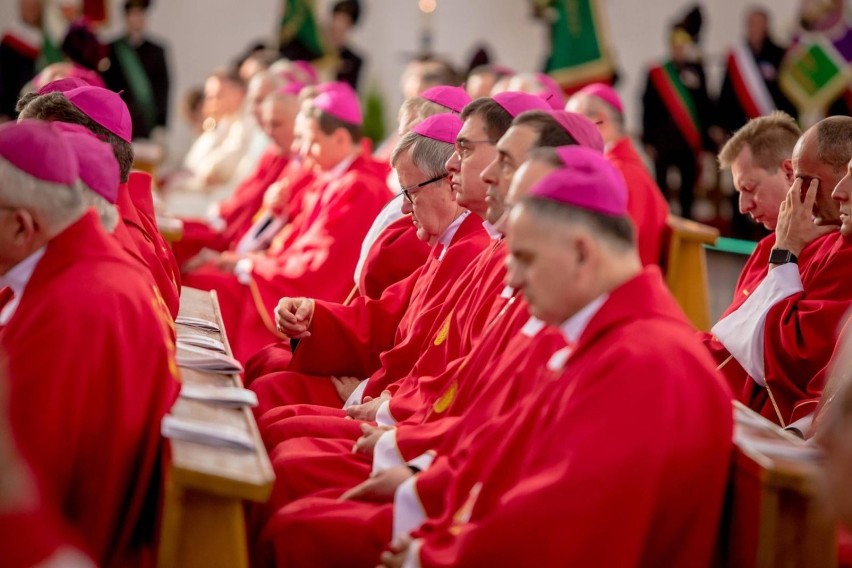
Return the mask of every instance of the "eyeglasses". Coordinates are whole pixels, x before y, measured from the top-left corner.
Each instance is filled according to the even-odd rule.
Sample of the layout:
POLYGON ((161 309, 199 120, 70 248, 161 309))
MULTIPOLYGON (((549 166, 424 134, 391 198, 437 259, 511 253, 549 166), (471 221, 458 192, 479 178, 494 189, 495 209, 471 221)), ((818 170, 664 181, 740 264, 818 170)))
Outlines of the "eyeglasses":
POLYGON ((484 144, 495 145, 496 141, 491 139, 477 140, 472 140, 463 139, 455 141, 454 150, 458 154, 460 159, 464 159, 470 155, 473 150, 473 146, 477 144, 484 144))
POLYGON ((402 187, 401 190, 406 199, 413 205, 413 201, 412 194, 416 192, 416 190, 425 186, 439 181, 443 179, 448 177, 449 173, 446 173, 431 179, 407 188, 402 187))

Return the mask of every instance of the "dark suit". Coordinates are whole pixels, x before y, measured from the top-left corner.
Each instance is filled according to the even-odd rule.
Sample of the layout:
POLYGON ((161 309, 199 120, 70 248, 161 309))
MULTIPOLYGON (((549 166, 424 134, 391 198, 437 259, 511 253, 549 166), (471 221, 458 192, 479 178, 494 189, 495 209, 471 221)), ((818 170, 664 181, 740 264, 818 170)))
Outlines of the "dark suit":
POLYGON ((165 51, 163 47, 146 39, 140 44, 133 47, 149 80, 156 109, 154 124, 149 124, 139 103, 135 98, 115 50, 116 42, 111 43, 109 47, 109 56, 110 66, 103 74, 103 78, 108 88, 114 91, 124 91, 122 96, 129 108, 133 125, 133 138, 148 138, 154 126, 167 126, 169 90, 170 86, 168 68, 165 51))

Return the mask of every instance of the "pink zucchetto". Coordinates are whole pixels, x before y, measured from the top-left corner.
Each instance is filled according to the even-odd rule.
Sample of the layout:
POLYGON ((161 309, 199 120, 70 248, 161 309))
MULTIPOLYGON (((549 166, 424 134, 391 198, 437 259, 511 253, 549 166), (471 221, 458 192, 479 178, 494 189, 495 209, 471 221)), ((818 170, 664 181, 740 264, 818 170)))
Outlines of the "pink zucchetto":
POLYGON ((456 113, 442 113, 428 117, 413 127, 412 131, 422 136, 441 142, 450 144, 454 144, 459 132, 462 128, 463 122, 456 113))
POLYGON ((601 153, 604 151, 604 141, 597 127, 586 117, 580 114, 562 110, 551 110, 549 113, 579 145, 595 150, 601 153))
POLYGON ((529 196, 551 200, 589 211, 611 216, 623 217, 627 215, 627 190, 622 176, 616 168, 598 152, 582 146, 563 146, 556 149, 564 165, 544 177, 530 189, 529 196))
POLYGON ((316 69, 310 62, 303 60, 292 61, 292 65, 304 76, 305 82, 309 84, 316 84, 318 81, 318 75, 316 69))
POLYGON ((470 103, 472 99, 462 87, 458 87, 439 85, 425 90, 420 95, 420 97, 442 106, 456 113, 460 113, 465 106, 470 103))
POLYGON ((294 95, 298 96, 301 91, 305 86, 303 83, 297 82, 291 82, 284 85, 277 89, 276 94, 281 95, 294 95))
POLYGON ((544 99, 537 95, 520 92, 505 91, 493 96, 492 99, 510 114, 513 119, 523 112, 533 110, 542 110, 544 111, 551 110, 550 106, 544 99))
POLYGON ((46 84, 37 90, 37 94, 41 95, 53 92, 59 92, 63 93, 80 87, 89 86, 87 82, 82 79, 74 77, 68 77, 56 80, 46 84))
POLYGON ((536 78, 543 87, 544 90, 538 94, 545 99, 552 109, 563 109, 565 105, 565 99, 563 90, 555 80, 550 76, 548 74, 539 72, 535 74, 536 78))
POLYGON ((24 120, 20 122, 0 125, 0 156, 21 172, 43 181, 66 185, 73 185, 78 178, 79 172, 78 161, 69 141, 50 123, 34 120, 24 120))
POLYGON ((129 111, 127 106, 118 93, 103 88, 88 86, 66 91, 64 94, 71 103, 95 122, 128 143, 132 142, 132 123, 129 111))
POLYGON ((624 113, 623 104, 617 92, 609 85, 602 83, 593 83, 576 92, 579 94, 583 94, 597 97, 611 106, 620 113, 624 113))
POLYGON ((100 140, 95 134, 81 125, 56 122, 52 124, 69 141, 77 157, 79 170, 79 177, 86 186, 112 204, 116 202, 120 177, 119 166, 113 152, 112 146, 108 143, 100 140))
POLYGON ((360 105, 356 92, 346 84, 346 88, 340 87, 327 87, 311 102, 312 106, 338 119, 351 124, 362 125, 362 117, 360 105))

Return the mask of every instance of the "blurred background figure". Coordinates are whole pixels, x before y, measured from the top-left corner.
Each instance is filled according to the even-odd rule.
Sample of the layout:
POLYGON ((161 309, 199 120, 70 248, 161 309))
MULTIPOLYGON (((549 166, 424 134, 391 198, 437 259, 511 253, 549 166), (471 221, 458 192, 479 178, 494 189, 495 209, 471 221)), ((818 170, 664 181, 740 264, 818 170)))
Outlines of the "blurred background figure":
POLYGON ((0 41, 0 123, 16 118, 15 104, 21 90, 35 75, 43 41, 41 29, 43 11, 39 0, 19 0, 17 19, 6 28, 0 41))
POLYGON ((123 98, 129 108, 133 125, 133 138, 151 138, 152 132, 157 128, 165 128, 168 124, 168 104, 170 88, 170 77, 165 48, 160 44, 153 41, 147 34, 147 16, 151 0, 125 0, 124 7, 125 34, 109 44, 109 65, 103 75, 107 88, 117 92, 123 92, 123 98))

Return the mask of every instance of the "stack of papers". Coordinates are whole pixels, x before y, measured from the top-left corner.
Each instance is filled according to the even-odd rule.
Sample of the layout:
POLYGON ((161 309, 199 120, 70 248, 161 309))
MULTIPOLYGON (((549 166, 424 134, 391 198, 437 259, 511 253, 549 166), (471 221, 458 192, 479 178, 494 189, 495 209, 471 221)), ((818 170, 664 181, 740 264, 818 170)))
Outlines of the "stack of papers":
POLYGON ((179 316, 175 319, 175 323, 192 327, 208 331, 219 332, 220 328, 218 324, 204 319, 187 316, 179 316))
POLYGON ((201 348, 225 354, 226 350, 224 343, 215 338, 203 335, 178 330, 177 335, 177 346, 180 347, 187 345, 201 348))
POLYGON ((170 415, 166 415, 163 419, 161 425, 161 432, 164 437, 214 446, 251 451, 255 449, 255 443, 249 434, 235 427, 209 423, 170 415))
POLYGON ((176 361, 178 366, 209 372, 226 374, 241 373, 243 368, 239 361, 230 356, 203 348, 179 342, 177 346, 176 361))
POLYGON ((249 407, 256 407, 258 403, 257 395, 254 392, 244 388, 228 386, 200 385, 191 385, 183 384, 179 395, 183 398, 213 403, 217 405, 236 408, 249 407))

